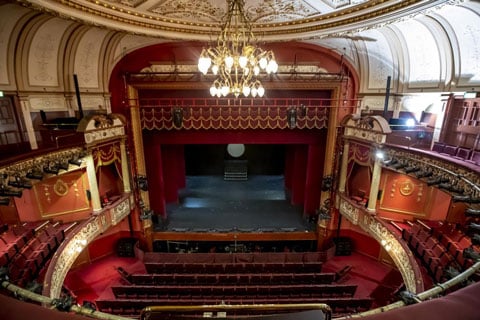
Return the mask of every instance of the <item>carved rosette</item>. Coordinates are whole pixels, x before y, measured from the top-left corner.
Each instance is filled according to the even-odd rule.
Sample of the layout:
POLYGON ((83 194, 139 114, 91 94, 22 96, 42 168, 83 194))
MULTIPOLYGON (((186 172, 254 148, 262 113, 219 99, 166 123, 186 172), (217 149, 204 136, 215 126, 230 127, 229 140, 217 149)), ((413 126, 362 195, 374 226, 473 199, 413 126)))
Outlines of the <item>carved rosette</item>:
POLYGON ((423 291, 423 284, 418 266, 410 250, 380 221, 376 217, 365 210, 359 208, 351 203, 345 198, 339 197, 338 201, 339 205, 339 212, 354 224, 359 226, 363 230, 370 234, 374 239, 383 244, 388 245, 389 250, 386 250, 393 260, 402 275, 407 290, 415 293, 423 291))

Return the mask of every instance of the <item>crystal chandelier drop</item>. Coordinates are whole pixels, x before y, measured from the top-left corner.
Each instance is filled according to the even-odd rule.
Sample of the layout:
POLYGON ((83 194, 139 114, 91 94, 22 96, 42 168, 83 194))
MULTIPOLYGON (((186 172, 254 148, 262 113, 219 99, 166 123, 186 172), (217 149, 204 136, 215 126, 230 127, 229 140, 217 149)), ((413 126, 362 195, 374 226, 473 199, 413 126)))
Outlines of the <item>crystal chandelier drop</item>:
POLYGON ((250 95, 253 97, 264 95, 265 90, 258 78, 261 74, 269 74, 277 72, 278 66, 273 52, 263 50, 255 45, 256 39, 252 31, 252 27, 244 11, 244 0, 228 0, 228 9, 225 21, 220 34, 217 39, 217 46, 203 49, 198 62, 198 68, 205 76, 210 70, 217 78, 209 89, 212 96, 220 97, 232 94, 237 98, 241 93, 246 97, 250 95))

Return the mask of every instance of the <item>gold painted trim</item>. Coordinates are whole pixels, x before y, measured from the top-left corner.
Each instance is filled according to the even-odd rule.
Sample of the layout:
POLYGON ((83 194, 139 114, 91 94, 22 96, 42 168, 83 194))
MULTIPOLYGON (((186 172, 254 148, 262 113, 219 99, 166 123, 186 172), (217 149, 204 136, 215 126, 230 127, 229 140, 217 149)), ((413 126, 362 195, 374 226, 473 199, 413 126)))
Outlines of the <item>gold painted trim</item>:
MULTIPOLYGON (((288 34, 307 33, 354 24, 358 24, 363 21, 370 20, 397 12, 405 12, 408 7, 423 3, 419 0, 397 1, 377 0, 375 1, 368 1, 362 4, 329 13, 292 21, 273 23, 258 23, 254 25, 254 32, 259 32, 264 36, 275 36, 288 34), (337 20, 330 22, 327 20, 337 20)), ((85 17, 83 21, 88 24, 92 24, 92 19, 88 19, 88 15, 92 15, 122 24, 153 30, 194 35, 210 35, 217 30, 220 30, 221 23, 214 23, 198 22, 175 19, 158 15, 140 13, 134 9, 130 10, 105 1, 89 0, 82 2, 70 0, 55 0, 58 6, 76 11, 85 17), (90 6, 85 5, 86 1, 90 6)), ((65 18, 65 15, 45 7, 36 1, 19 0, 24 6, 43 11, 65 18)), ((71 19, 76 20, 81 19, 72 15, 71 19)), ((415 12, 422 10, 420 6, 415 12)))

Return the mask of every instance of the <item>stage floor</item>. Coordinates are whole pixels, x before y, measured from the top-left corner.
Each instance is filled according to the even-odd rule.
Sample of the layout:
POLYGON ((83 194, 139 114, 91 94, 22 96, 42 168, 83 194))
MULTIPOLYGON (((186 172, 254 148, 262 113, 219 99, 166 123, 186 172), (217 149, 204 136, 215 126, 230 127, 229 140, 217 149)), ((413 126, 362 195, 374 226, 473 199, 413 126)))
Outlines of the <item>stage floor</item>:
POLYGON ((258 175, 249 177, 247 181, 225 181, 222 176, 187 176, 186 181, 186 188, 179 191, 179 204, 167 204, 167 220, 158 222, 155 227, 155 231, 210 232, 265 232, 311 231, 315 229, 315 223, 309 222, 307 218, 303 217, 303 207, 291 205, 289 196, 284 187, 284 176, 272 176, 258 175))

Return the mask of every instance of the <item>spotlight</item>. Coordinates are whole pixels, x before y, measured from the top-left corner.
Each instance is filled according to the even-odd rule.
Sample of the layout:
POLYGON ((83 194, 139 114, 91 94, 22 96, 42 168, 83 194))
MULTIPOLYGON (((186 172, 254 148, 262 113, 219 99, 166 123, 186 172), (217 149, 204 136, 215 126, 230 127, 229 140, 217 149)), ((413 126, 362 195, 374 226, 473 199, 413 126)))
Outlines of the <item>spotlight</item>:
POLYGON ((150 209, 151 210, 142 210, 142 214, 140 216, 140 220, 147 220, 152 218, 154 211, 150 209))
POLYGON ((16 190, 6 187, 2 185, 1 187, 0 185, 0 196, 8 197, 12 196, 17 197, 22 197, 22 190, 16 190))
POLYGON ((139 189, 143 191, 148 191, 148 182, 146 177, 144 176, 138 176, 137 179, 137 184, 139 189))
POLYGON ((10 198, 0 198, 0 205, 8 206, 10 203, 10 198))
POLYGON ((385 160, 384 163, 387 166, 392 166, 398 163, 399 161, 395 158, 393 158, 389 160, 385 160))
POLYGON ((447 183, 441 183, 437 186, 441 189, 444 189, 450 192, 461 194, 464 192, 464 189, 460 187, 457 187, 451 184, 447 183))
POLYGON ((420 171, 420 168, 413 166, 408 166, 410 167, 405 167, 405 173, 411 173, 420 171))
POLYGON ((463 257, 468 259, 479 260, 480 260, 480 253, 476 252, 472 247, 468 247, 463 250, 463 257))
POLYGON ((480 209, 467 208, 464 213, 467 216, 480 217, 480 209))
POLYGON ((455 202, 468 202, 470 200, 470 196, 466 195, 456 195, 452 196, 452 201, 455 202))
POLYGON ((81 166, 82 162, 83 161, 79 158, 73 158, 68 161, 68 162, 73 165, 77 166, 81 166))
POLYGON ((33 170, 27 172, 26 176, 28 179, 41 180, 43 179, 43 175, 41 171, 37 169, 33 169, 33 170))
POLYGON ((480 234, 474 234, 472 238, 471 239, 473 245, 480 245, 480 234))
POLYGON ((450 266, 450 267, 447 268, 444 273, 447 278, 450 279, 451 279, 459 275, 460 273, 460 271, 455 268, 450 266))
POLYGON ((399 162, 391 166, 393 168, 398 170, 399 169, 405 168, 408 165, 405 163, 399 162))
POLYGON ((43 170, 45 173, 54 174, 58 174, 59 170, 59 168, 57 164, 50 162, 48 165, 44 166, 43 170))
POLYGON ((425 178, 429 177, 433 175, 433 172, 431 171, 417 171, 415 174, 416 177, 420 179, 421 178, 425 178))
POLYGON ((12 186, 18 188, 32 189, 32 184, 28 181, 19 177, 20 176, 15 176, 14 180, 9 180, 7 185, 12 186))
POLYGON ((441 183, 445 183, 449 182, 449 180, 448 178, 440 177, 435 177, 430 179, 429 179, 426 181, 428 186, 433 186, 441 183))
POLYGON ((67 171, 69 167, 69 161, 64 160, 62 161, 58 161, 56 165, 58 168, 63 170, 67 171))
POLYGON ((472 230, 476 231, 476 232, 480 231, 480 224, 478 224, 471 222, 468 226, 469 229, 472 230))

